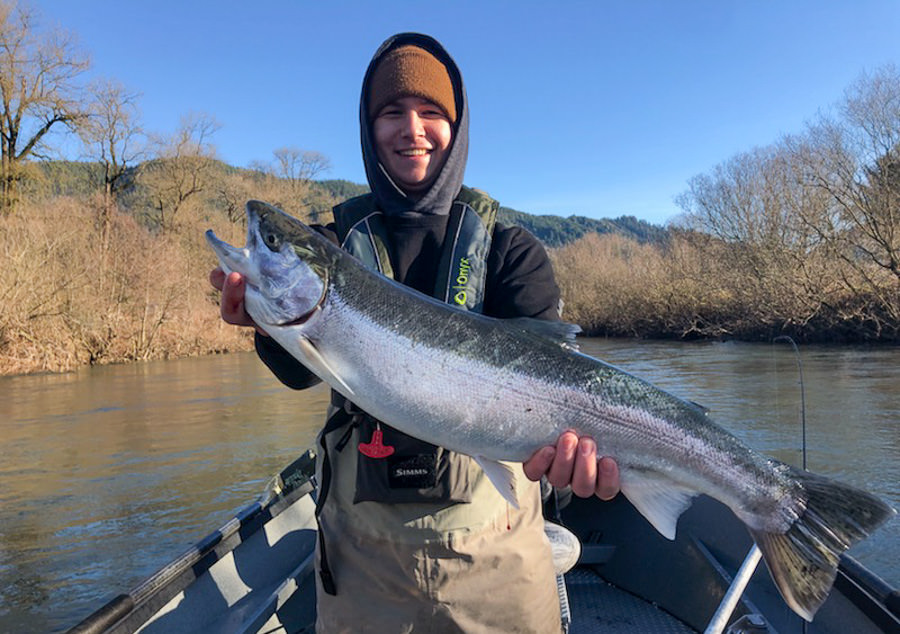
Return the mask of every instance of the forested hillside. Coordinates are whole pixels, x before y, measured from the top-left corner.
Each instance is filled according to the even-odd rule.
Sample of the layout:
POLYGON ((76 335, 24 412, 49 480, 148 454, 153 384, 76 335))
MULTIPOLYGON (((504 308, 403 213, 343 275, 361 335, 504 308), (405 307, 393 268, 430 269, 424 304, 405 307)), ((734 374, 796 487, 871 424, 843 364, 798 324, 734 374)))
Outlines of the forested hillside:
MULTIPOLYGON (((237 168, 212 160, 205 178, 219 184, 220 196, 207 196, 206 204, 225 213, 230 203, 227 193, 228 183, 241 180, 252 184, 244 189, 249 197, 261 196, 264 192, 275 196, 275 200, 294 212, 301 208, 304 215, 326 221, 333 204, 369 192, 366 185, 335 179, 311 180, 304 182, 302 196, 295 201, 283 194, 292 189, 288 178, 263 171, 237 168), (254 187, 258 187, 259 194, 254 194, 254 187)), ((643 243, 663 243, 668 235, 668 229, 630 216, 597 219, 579 216, 536 215, 502 206, 497 219, 502 223, 521 226, 533 233, 548 247, 561 247, 590 234, 615 234, 643 243)), ((30 165, 35 177, 29 180, 26 189, 33 198, 47 199, 56 196, 83 196, 102 187, 102 166, 97 163, 62 161, 41 161, 30 165)), ((119 186, 119 204, 124 208, 139 208, 147 203, 148 196, 147 187, 138 176, 144 170, 153 169, 152 165, 140 164, 126 171, 119 186)))
POLYGON ((665 241, 668 232, 665 228, 637 219, 632 216, 622 216, 612 219, 608 218, 596 219, 579 216, 564 217, 549 215, 534 215, 501 206, 498 220, 503 223, 522 226, 535 235, 548 247, 560 247, 591 234, 614 234, 629 238, 641 243, 661 243, 665 241))

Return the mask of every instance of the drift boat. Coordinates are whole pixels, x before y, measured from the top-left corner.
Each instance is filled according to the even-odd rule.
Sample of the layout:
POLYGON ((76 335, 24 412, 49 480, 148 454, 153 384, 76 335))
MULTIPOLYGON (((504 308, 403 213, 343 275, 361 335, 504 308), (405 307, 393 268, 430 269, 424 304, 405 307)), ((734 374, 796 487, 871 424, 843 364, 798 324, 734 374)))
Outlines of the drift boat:
MULTIPOLYGON (((844 554, 834 588, 812 622, 807 624, 786 606, 763 565, 754 570, 754 546, 744 527, 726 507, 708 497, 700 496, 679 520, 676 540, 665 540, 621 495, 611 502, 574 498, 562 508, 551 503, 548 515, 574 533, 581 542, 581 554, 575 567, 557 578, 564 626, 570 634, 597 632, 616 634, 718 632, 730 634, 843 634, 900 633, 900 593, 852 558, 844 554)), ((259 499, 134 589, 118 596, 70 630, 68 634, 168 634, 189 633, 294 634, 315 632, 315 547, 316 543, 314 455, 308 451, 274 478, 259 499)))

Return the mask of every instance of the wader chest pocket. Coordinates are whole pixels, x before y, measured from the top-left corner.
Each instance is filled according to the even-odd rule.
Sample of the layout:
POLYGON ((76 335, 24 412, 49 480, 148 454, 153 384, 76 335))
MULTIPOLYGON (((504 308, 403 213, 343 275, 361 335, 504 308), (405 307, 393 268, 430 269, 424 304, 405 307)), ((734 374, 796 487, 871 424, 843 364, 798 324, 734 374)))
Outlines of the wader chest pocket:
POLYGON ((436 486, 436 454, 421 454, 410 456, 392 456, 388 458, 388 483, 391 488, 428 488, 436 486))
MULTIPOLYGON (((470 480, 470 458, 421 441, 381 423, 379 427, 384 433, 384 443, 396 449, 392 454, 381 458, 372 458, 357 450, 357 464, 355 502, 371 501, 385 503, 424 503, 471 502, 472 484, 470 480)), ((366 416, 358 428, 358 437, 367 442, 376 429, 376 421, 366 416)))

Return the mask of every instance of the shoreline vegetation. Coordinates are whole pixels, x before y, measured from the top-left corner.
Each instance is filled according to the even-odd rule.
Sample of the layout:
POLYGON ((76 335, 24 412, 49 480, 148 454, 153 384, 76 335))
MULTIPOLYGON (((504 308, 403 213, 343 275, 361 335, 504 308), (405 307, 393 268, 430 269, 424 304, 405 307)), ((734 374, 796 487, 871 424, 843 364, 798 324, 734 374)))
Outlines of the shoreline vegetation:
MULTIPOLYGON (((269 202, 307 222, 328 223, 332 205, 367 189, 348 181, 319 179, 331 167, 325 155, 288 145, 274 150, 271 158, 241 169, 218 161, 214 141, 218 125, 210 114, 190 113, 171 134, 151 134, 141 127, 137 96, 112 80, 81 82, 89 63, 63 34, 37 32, 25 8, 0 0, 0 55, 4 99, 0 115, 0 375, 67 371, 89 365, 251 350, 251 333, 222 323, 207 273, 216 263, 202 236, 207 228, 233 244, 244 244, 244 203, 251 197, 269 202), (77 149, 78 161, 47 160, 64 139, 77 149)), ((501 207, 500 222, 525 226, 547 245, 565 303, 564 320, 579 324, 585 334, 611 337, 767 341, 786 334, 799 342, 900 344, 900 68, 888 65, 859 77, 833 106, 819 112, 801 131, 738 154, 688 181, 676 201, 683 213, 662 228, 627 216, 614 219, 539 216, 501 207)))
MULTIPOLYGON (((206 280, 215 260, 202 235, 209 228, 233 244, 245 243, 242 204, 226 207, 214 200, 227 185, 255 191, 307 222, 328 222, 330 206, 350 193, 350 184, 339 182, 338 191, 313 181, 304 182, 302 197, 292 202, 284 193, 299 193, 280 177, 219 167, 219 180, 164 223, 146 210, 147 191, 122 206, 99 193, 57 193, 37 188, 22 199, 14 212, 0 215, 0 302, 0 375, 68 371, 91 365, 253 350, 251 332, 224 324, 218 315, 218 294, 206 280)), ((663 229, 648 224, 649 233, 611 229, 606 233, 590 232, 548 248, 565 301, 564 319, 580 325, 586 335, 647 339, 771 341, 776 336, 789 335, 800 342, 896 344, 900 339, 900 279, 863 256, 852 243, 808 245, 794 236, 778 240, 729 240, 687 224, 693 217, 663 229), (849 257, 840 248, 855 250, 849 257)), ((500 221, 517 222, 539 235, 567 235, 573 219, 540 217, 504 210, 500 221)), ((68 191, 81 180, 61 177, 60 171, 90 172, 90 164, 46 164, 55 191, 66 181, 68 191)), ((692 205, 700 196, 703 182, 692 182, 692 205)), ((718 192, 727 185, 717 181, 718 192)))

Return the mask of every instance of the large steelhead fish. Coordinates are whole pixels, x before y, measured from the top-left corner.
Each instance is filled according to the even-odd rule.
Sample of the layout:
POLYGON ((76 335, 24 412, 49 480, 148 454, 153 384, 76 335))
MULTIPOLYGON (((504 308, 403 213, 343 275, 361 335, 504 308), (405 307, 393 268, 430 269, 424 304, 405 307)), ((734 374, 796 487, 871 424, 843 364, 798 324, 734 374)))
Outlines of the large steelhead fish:
POLYGON ((262 202, 247 203, 248 233, 246 248, 235 248, 206 233, 225 273, 235 271, 246 277, 245 309, 276 341, 324 381, 371 415, 412 436, 474 457, 501 493, 515 505, 510 467, 498 461, 522 462, 568 429, 595 438, 599 454, 617 459, 623 495, 667 538, 674 539, 677 519, 697 494, 706 494, 724 503, 747 525, 788 605, 809 621, 824 601, 835 578, 840 553, 888 519, 895 511, 869 493, 791 467, 755 452, 710 420, 705 411, 595 358, 577 352, 571 342, 578 327, 530 320, 499 320, 459 310, 379 275, 297 220, 262 202))

